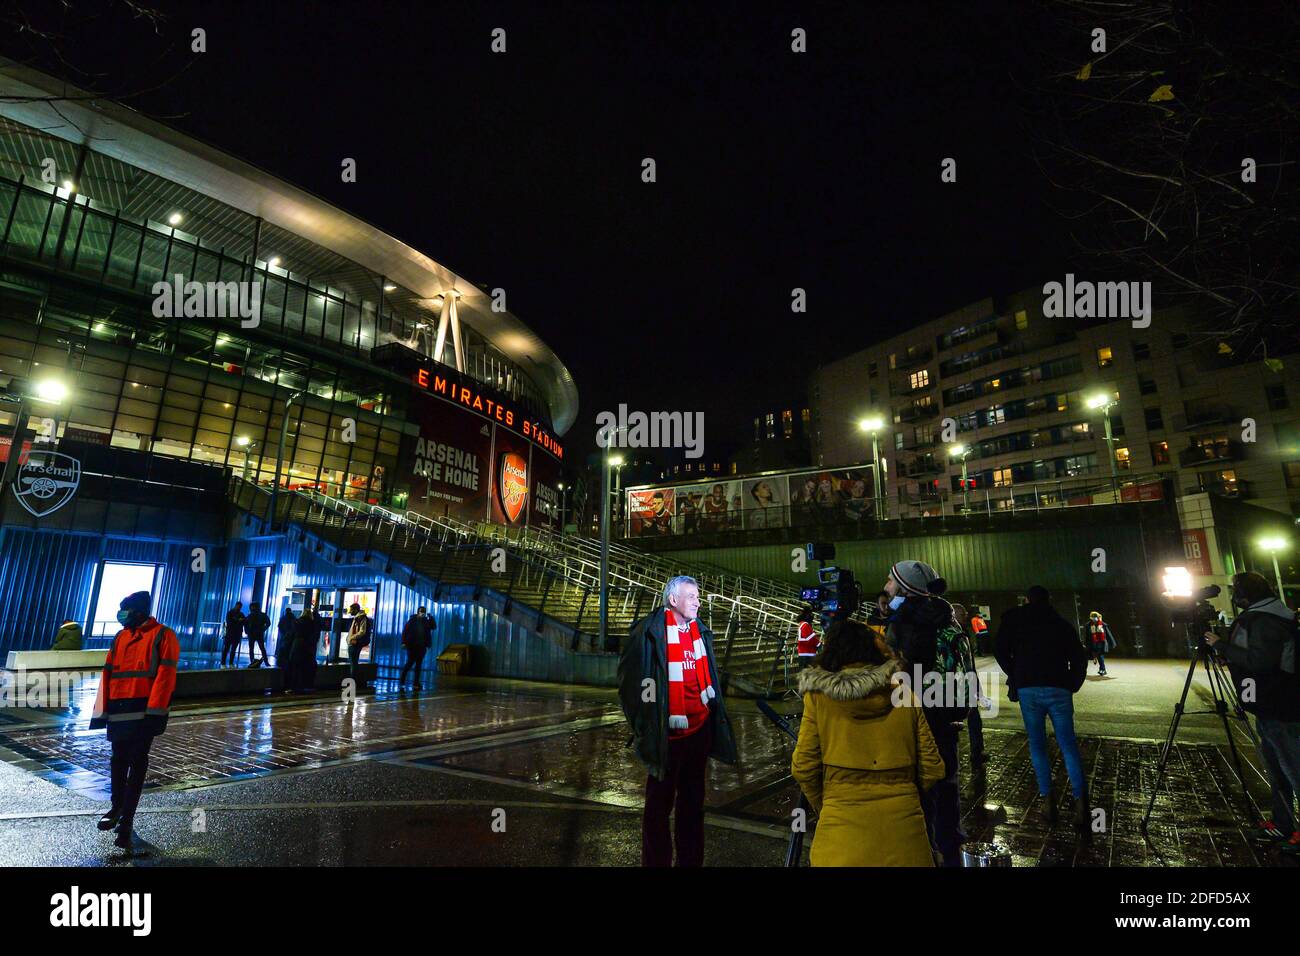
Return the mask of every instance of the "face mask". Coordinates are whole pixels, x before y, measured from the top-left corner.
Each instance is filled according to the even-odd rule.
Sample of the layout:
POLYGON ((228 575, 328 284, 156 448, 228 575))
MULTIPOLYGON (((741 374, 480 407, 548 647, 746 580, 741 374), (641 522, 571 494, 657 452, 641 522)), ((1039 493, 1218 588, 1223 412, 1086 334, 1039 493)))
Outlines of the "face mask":
POLYGON ((116 617, 120 624, 128 627, 133 616, 133 612, 126 609, 120 609, 117 613, 116 617))
POLYGON ((892 610, 898 610, 905 603, 906 597, 902 595, 898 595, 889 602, 889 608, 892 610))

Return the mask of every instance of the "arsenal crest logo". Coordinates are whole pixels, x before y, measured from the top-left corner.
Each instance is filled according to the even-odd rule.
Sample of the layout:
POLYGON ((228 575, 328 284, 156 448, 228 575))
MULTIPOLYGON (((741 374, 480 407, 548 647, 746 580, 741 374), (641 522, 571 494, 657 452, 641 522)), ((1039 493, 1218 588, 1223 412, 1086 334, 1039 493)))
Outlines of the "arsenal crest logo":
POLYGON ((54 452, 32 450, 19 469, 13 486, 15 497, 24 508, 37 518, 53 513, 71 500, 78 490, 81 474, 81 466, 79 461, 65 454, 54 452))
POLYGON ((499 492, 502 509, 511 523, 517 521, 524 507, 528 494, 527 471, 527 461, 517 453, 510 452, 502 455, 500 467, 499 484, 499 492))

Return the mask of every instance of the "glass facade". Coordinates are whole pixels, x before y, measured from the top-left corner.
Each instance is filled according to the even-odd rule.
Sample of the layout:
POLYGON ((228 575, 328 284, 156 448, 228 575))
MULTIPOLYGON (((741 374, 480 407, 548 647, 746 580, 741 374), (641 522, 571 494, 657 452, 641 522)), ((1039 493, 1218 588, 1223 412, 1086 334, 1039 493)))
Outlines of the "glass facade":
MULTIPOLYGON (((136 221, 82 194, 20 176, 0 178, 0 377, 19 383, 53 373, 69 384, 70 396, 62 406, 27 405, 28 427, 41 434, 53 426, 60 441, 81 441, 218 465, 265 486, 273 484, 280 433, 288 405, 282 485, 380 502, 390 493, 402 434, 416 430, 405 418, 410 379, 372 364, 372 350, 396 343, 429 361, 437 319, 422 311, 399 312, 386 295, 396 288, 354 265, 346 280, 292 272, 292 259, 308 261, 309 251, 242 212, 238 227, 247 252, 241 257, 213 245, 210 225, 202 238, 148 219, 136 221), (260 283, 260 324, 245 330, 239 316, 190 318, 156 315, 154 285, 180 274, 185 282, 260 283), (371 278, 375 294, 367 297, 348 292, 371 278), (273 250, 285 249, 283 269, 273 250)), ((534 384, 482 337, 462 323, 466 378, 485 384, 548 424, 552 418, 534 384)), ((17 405, 0 404, 0 433, 12 433, 17 405)), ((214 202, 176 187, 181 206, 214 202)), ((332 255, 313 246, 317 258, 332 255)))

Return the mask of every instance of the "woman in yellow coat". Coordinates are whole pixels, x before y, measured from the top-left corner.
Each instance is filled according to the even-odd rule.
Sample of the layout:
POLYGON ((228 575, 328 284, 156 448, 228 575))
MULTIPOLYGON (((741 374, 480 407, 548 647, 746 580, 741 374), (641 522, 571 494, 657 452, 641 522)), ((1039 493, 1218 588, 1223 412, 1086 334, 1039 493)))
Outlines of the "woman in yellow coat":
POLYGON ((934 866, 934 862, 919 795, 944 777, 944 766, 918 701, 907 686, 894 687, 891 679, 900 667, 876 633, 857 621, 836 622, 829 630, 819 666, 802 671, 798 684, 803 695, 803 715, 791 772, 819 817, 810 854, 812 866, 934 866))

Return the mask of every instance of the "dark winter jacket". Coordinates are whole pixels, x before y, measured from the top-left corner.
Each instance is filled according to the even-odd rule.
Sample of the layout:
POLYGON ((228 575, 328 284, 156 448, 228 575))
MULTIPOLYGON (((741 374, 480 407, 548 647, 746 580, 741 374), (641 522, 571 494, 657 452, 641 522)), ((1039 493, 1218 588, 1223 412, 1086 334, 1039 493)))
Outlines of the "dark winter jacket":
MULTIPOLYGON (((661 608, 631 626, 618 666, 618 680, 620 703, 630 726, 635 753, 653 777, 664 780, 668 755, 668 685, 665 611, 661 608), (654 694, 648 695, 643 692, 643 679, 653 680, 654 694)), ((711 631, 699 621, 699 631, 705 646, 711 680, 717 694, 710 706, 709 720, 713 731, 711 757, 732 765, 738 761, 735 738, 725 707, 720 671, 714 651, 711 631)))
POLYGON ((254 640, 262 640, 270 626, 270 618, 263 612, 259 610, 250 613, 244 618, 243 625, 245 633, 254 640))
POLYGON ((245 618, 244 614, 239 610, 232 608, 227 614, 225 620, 225 626, 224 639, 228 642, 238 642, 242 637, 242 631, 245 618))
POLYGON ((432 632, 436 629, 436 625, 432 617, 422 617, 417 614, 413 614, 406 623, 402 631, 401 642, 403 646, 415 650, 427 649, 430 645, 432 632))
MULTIPOLYGON (((902 670, 914 680, 916 664, 921 667, 922 685, 911 687, 914 694, 923 698, 924 676, 936 670, 936 638, 940 630, 955 622, 952 604, 936 596, 909 597, 895 613, 887 630, 887 642, 896 649, 903 661, 902 670)), ((939 707, 925 706, 925 714, 932 727, 941 733, 944 725, 961 722, 969 716, 969 707, 961 706, 939 707)))
POLYGON ((995 655, 1002 670, 1007 674, 1011 688, 1018 690, 1027 687, 1060 687, 1076 693, 1087 676, 1088 655, 1078 638, 1076 630, 1049 604, 1031 604, 1010 609, 1003 615, 995 641, 995 655))
POLYGON ((287 667, 291 656, 297 620, 290 611, 286 611, 277 623, 277 638, 275 654, 277 666, 287 667))
POLYGON ((1297 659, 1300 655, 1300 633, 1297 628, 1295 614, 1279 599, 1272 597, 1252 605, 1237 618, 1224 649, 1232 676, 1245 710, 1264 718, 1287 721, 1300 721, 1300 678, 1297 673, 1297 659))

